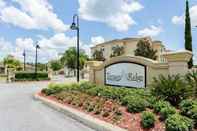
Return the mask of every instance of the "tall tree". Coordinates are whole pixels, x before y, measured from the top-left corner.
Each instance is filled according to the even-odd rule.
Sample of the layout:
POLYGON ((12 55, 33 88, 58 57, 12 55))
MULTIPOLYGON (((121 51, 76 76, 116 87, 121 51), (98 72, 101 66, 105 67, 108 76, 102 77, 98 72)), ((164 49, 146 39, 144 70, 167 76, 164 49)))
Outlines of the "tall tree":
POLYGON ((53 60, 50 62, 50 66, 53 71, 57 71, 61 69, 63 67, 60 61, 58 60, 53 60))
POLYGON ((7 68, 12 68, 16 70, 21 70, 22 68, 21 69, 21 65, 20 61, 13 57, 14 56, 9 55, 5 58, 4 58, 3 62, 5 66, 9 67, 7 68))
MULTIPOLYGON (((189 4, 188 0, 186 0, 186 5, 185 20, 185 49, 191 51, 192 51, 192 40, 191 25, 190 15, 189 8, 189 4)), ((191 68, 193 67, 193 58, 191 58, 191 59, 188 63, 188 67, 191 68)))
POLYGON ((149 40, 147 39, 142 39, 138 41, 137 48, 135 51, 135 56, 140 56, 155 60, 157 59, 157 54, 156 56, 157 50, 154 50, 151 46, 151 44, 149 40))
MULTIPOLYGON (((77 62, 76 64, 77 60, 77 51, 75 47, 72 47, 67 50, 65 52, 61 58, 60 60, 63 65, 65 65, 70 69, 71 69, 75 70, 77 67, 77 62)), ((85 63, 88 59, 88 57, 85 52, 84 50, 80 50, 79 54, 80 52, 79 63, 80 69, 81 71, 84 67, 85 63)))

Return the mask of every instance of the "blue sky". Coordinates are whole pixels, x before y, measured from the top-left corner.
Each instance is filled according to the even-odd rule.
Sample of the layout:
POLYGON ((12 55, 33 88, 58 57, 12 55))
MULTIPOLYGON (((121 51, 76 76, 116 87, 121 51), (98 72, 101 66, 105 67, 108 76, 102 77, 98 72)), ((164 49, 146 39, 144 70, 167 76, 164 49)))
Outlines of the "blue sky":
MULTIPOLYGON (((12 54, 21 59, 23 50, 27 50, 29 62, 34 60, 34 50, 35 42, 38 41, 42 48, 40 52, 40 62, 44 62, 55 58, 67 48, 75 45, 76 35, 73 31, 69 30, 68 27, 72 21, 73 14, 78 13, 80 16, 80 31, 81 47, 85 49, 89 54, 89 47, 94 44, 108 40, 129 37, 152 36, 154 39, 163 41, 164 45, 169 49, 174 50, 179 50, 184 49, 184 22, 185 0, 117 0, 106 0, 101 2, 100 0, 33 0, 0 0, 0 53, 1 59, 8 54, 12 54)), ((190 0, 192 25, 197 25, 197 0, 190 0)), ((193 27, 192 31, 193 35, 193 44, 194 52, 197 53, 197 29, 193 27)))

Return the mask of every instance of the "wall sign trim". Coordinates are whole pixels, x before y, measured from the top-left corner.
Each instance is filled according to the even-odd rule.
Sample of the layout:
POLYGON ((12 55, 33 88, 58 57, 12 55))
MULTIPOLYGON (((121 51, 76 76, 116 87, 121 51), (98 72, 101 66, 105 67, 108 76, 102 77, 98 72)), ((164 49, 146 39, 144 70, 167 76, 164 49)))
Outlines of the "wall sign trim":
MULTIPOLYGON (((145 81, 144 85, 145 83, 145 89, 147 85, 147 66, 139 63, 127 61, 120 61, 118 62, 112 63, 108 65, 107 64, 104 68, 104 84, 108 86, 112 86, 123 87, 131 88, 133 86, 124 86, 112 84, 107 84, 106 75, 106 69, 111 66, 113 65, 120 64, 122 63, 123 65, 124 63, 129 64, 129 63, 132 64, 139 65, 144 67, 144 78, 145 76, 144 83, 145 81)), ((133 88, 135 88, 134 86, 133 88)))

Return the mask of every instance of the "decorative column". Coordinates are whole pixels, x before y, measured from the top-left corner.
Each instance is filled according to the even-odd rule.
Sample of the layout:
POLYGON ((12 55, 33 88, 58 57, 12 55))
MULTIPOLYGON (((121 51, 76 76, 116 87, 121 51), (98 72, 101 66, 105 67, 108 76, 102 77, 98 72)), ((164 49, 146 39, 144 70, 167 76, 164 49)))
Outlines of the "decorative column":
POLYGON ((172 75, 181 74, 179 75, 184 75, 189 71, 188 66, 188 64, 187 64, 191 58, 192 56, 192 52, 190 51, 185 50, 183 51, 171 52, 163 54, 163 55, 166 59, 168 63, 169 69, 169 74, 172 75))
MULTIPOLYGON (((96 82, 95 69, 103 64, 103 61, 89 61, 86 63, 88 67, 89 79, 90 82, 95 83, 96 82)), ((101 75, 100 77, 102 77, 101 75)))

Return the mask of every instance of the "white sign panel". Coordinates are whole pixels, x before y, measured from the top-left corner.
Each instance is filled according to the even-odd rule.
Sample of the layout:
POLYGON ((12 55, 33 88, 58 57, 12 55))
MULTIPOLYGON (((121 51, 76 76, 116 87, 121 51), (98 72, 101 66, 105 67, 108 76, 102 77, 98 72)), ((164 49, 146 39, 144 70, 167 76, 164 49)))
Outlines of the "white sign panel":
POLYGON ((128 63, 125 62, 121 63, 117 63, 106 67, 105 70, 105 84, 115 86, 132 87, 140 88, 144 88, 146 85, 146 68, 145 66, 133 63, 128 63))

